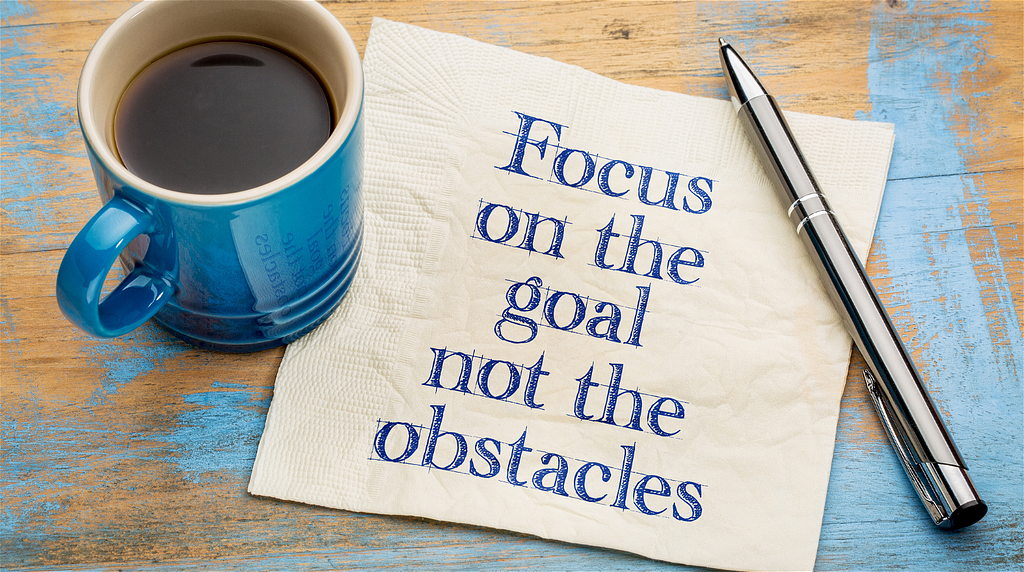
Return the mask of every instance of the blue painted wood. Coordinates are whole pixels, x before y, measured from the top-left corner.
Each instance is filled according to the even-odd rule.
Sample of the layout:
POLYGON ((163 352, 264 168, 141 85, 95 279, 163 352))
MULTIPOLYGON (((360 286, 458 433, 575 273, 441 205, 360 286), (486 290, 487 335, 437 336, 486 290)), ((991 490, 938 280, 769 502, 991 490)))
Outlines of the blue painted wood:
MULTIPOLYGON (((1007 278, 1013 264, 1020 269, 1020 257, 1005 260, 980 250, 995 224, 985 206, 986 178, 963 175, 973 172, 988 117, 974 115, 975 100, 993 97, 1019 97, 1009 85, 992 94, 977 94, 966 84, 995 57, 987 52, 992 21, 985 17, 987 5, 945 6, 920 3, 897 12, 876 4, 873 8, 868 80, 872 107, 867 118, 896 124, 896 144, 875 238, 873 258, 882 271, 875 275, 895 323, 904 333, 935 402, 956 439, 976 485, 991 509, 987 517, 975 526, 951 534, 931 526, 896 458, 881 439, 863 440, 863 425, 877 426, 862 394, 846 397, 838 438, 818 563, 822 568, 866 568, 864 553, 878 559, 873 569, 905 568, 935 570, 1020 569, 1024 564, 1021 527, 1024 514, 1024 472, 1021 461, 1024 408, 1021 389, 1021 326, 1013 306, 1013 288, 1021 289, 1007 278), (977 257, 992 265, 990 282, 977 275, 977 257)), ((1022 220, 1007 221, 1016 236, 1022 220)))
MULTIPOLYGON (((853 5, 811 2, 645 3, 535 3, 516 5, 408 3, 328 3, 363 47, 371 16, 377 15, 467 35, 578 64, 620 80, 724 98, 714 39, 725 34, 758 66, 785 107, 896 123, 896 149, 868 267, 958 443, 991 512, 981 523, 951 534, 931 525, 879 428, 857 375, 851 375, 843 402, 816 570, 1024 570, 1024 409, 1021 380, 1021 221, 1024 198, 1021 114, 1022 6, 1016 2, 878 2, 853 5)), ((244 492, 282 352, 227 356, 193 350, 152 325, 118 340, 94 340, 68 326, 55 307, 52 285, 61 254, 76 230, 99 207, 74 114, 75 81, 89 44, 130 2, 0 2, 2 77, 0 302, 0 567, 6 569, 375 569, 379 568, 688 570, 622 553, 558 543, 497 531, 414 519, 363 515, 251 497, 244 492)))

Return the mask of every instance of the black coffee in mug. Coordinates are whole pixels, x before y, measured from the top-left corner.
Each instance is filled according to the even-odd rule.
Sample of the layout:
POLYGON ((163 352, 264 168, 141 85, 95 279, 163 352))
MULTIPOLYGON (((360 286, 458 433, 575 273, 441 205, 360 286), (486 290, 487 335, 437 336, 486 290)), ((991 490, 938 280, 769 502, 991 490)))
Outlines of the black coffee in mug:
POLYGON ((114 116, 114 142, 121 161, 132 173, 161 188, 195 194, 224 194, 257 187, 289 173, 311 157, 326 141, 332 129, 332 113, 328 98, 318 79, 300 62, 278 50, 254 43, 235 41, 217 41, 189 46, 165 55, 146 67, 126 88, 114 116))

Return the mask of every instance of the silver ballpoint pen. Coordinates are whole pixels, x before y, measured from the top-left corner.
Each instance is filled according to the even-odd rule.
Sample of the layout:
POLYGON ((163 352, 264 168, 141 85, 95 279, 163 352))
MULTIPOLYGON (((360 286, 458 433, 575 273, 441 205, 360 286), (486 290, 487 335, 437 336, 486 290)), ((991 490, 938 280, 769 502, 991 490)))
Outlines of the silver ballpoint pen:
POLYGON ((720 56, 733 104, 745 131, 796 228, 796 233, 811 254, 826 290, 868 365, 863 374, 868 391, 890 441, 920 498, 937 526, 948 529, 962 528, 980 520, 987 513, 987 505, 981 500, 968 475, 966 466, 929 397, 918 373, 857 257, 847 240, 810 170, 775 100, 765 90, 755 75, 726 41, 720 39, 720 56))

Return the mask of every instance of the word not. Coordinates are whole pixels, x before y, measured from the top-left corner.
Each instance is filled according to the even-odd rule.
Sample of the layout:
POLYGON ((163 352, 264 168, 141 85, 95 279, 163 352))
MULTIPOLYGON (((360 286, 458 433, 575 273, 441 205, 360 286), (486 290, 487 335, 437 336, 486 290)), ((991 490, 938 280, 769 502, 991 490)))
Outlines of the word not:
POLYGON ((476 356, 475 351, 470 354, 448 350, 447 348, 431 348, 434 354, 434 359, 428 379, 422 385, 430 387, 477 395, 469 383, 474 362, 480 363, 476 376, 476 386, 482 396, 501 401, 509 401, 519 389, 524 369, 530 370, 523 391, 522 403, 531 408, 542 409, 544 404, 536 404, 536 391, 541 376, 546 376, 550 373, 543 370, 544 353, 539 357, 536 363, 531 366, 518 365, 506 360, 486 359, 482 356, 476 356), (460 368, 455 383, 448 387, 442 386, 442 375, 445 363, 455 357, 456 367, 460 368), (493 386, 492 376, 497 368, 507 378, 496 386, 503 388, 499 391, 493 386))
MULTIPOLYGON (((636 445, 621 445, 622 461, 617 469, 599 462, 577 460, 571 456, 539 451, 527 446, 527 428, 516 441, 505 443, 490 437, 478 437, 473 445, 474 457, 468 460, 468 475, 489 480, 504 471, 504 482, 517 487, 531 488, 556 495, 605 505, 625 511, 634 509, 646 515, 659 515, 671 508, 671 518, 683 522, 696 521, 702 514, 701 500, 703 485, 690 481, 671 481, 659 475, 633 472, 636 445), (618 482, 608 487, 603 483, 611 483, 613 471, 619 474, 618 482), (534 467, 533 475, 527 476, 524 467, 534 467), (504 445, 509 445, 507 457, 502 451, 504 445), (580 465, 572 471, 569 464, 580 465)), ((424 438, 424 426, 403 422, 379 422, 373 443, 373 453, 376 459, 388 462, 467 474, 463 468, 469 455, 469 442, 466 436, 458 432, 441 430, 446 405, 431 405, 433 416, 424 438), (444 439, 443 453, 438 445, 444 439)))
MULTIPOLYGON (((663 244, 656 240, 649 240, 641 238, 645 216, 633 214, 633 226, 626 247, 622 265, 617 268, 606 261, 610 240, 622 236, 613 231, 615 219, 614 215, 606 225, 597 231, 599 235, 594 261, 595 265, 603 269, 609 269, 636 275, 637 255, 641 247, 650 247, 651 253, 648 270, 642 276, 663 280, 661 273, 663 254, 663 244)), ((691 247, 679 247, 665 260, 664 267, 669 278, 674 282, 685 285, 695 283, 699 278, 688 280, 680 276, 679 266, 698 268, 704 267, 704 257, 700 251, 691 247)))
POLYGON ((567 291, 554 291, 549 288, 542 289, 543 284, 540 277, 534 276, 525 281, 513 283, 506 293, 507 308, 501 313, 502 318, 493 326, 496 336, 504 341, 519 344, 531 342, 537 335, 539 326, 544 325, 558 330, 585 334, 591 337, 641 347, 640 338, 650 292, 650 286, 638 286, 638 299, 634 307, 624 306, 628 310, 633 310, 632 323, 628 338, 622 342, 618 333, 624 311, 619 305, 586 297, 567 291), (539 310, 540 315, 535 318, 526 314, 539 310), (583 332, 574 332, 586 320, 583 332), (519 295, 524 288, 526 296, 519 295))
POLYGON ((640 424, 643 407, 643 395, 656 398, 654 402, 647 411, 646 419, 648 428, 654 433, 660 436, 671 436, 677 434, 679 430, 668 432, 663 429, 661 418, 683 419, 685 415, 684 407, 679 401, 673 398, 641 394, 638 390, 620 389, 623 368, 623 364, 611 363, 612 373, 608 386, 602 416, 596 419, 584 412, 590 388, 600 387, 600 383, 592 382, 593 364, 585 375, 577 379, 579 384, 574 406, 574 416, 582 420, 589 420, 639 431, 643 431, 640 424), (618 425, 613 418, 618 404, 618 399, 626 394, 632 398, 632 409, 629 422, 624 425, 618 425), (666 406, 672 407, 666 411, 666 406))
POLYGON ((473 236, 492 242, 554 257, 559 259, 564 258, 560 251, 566 224, 570 224, 565 219, 560 220, 548 217, 543 217, 538 213, 530 213, 504 205, 486 202, 481 200, 473 236), (535 247, 538 227, 543 223, 550 223, 550 239, 546 243, 549 247, 544 251, 538 251, 535 247), (520 222, 525 219, 522 235, 517 244, 512 239, 519 236, 520 222), (496 222, 492 222, 496 209, 500 213, 496 222))
MULTIPOLYGON (((518 112, 514 112, 520 119, 520 125, 510 160, 506 166, 497 168, 504 171, 533 178, 542 178, 526 171, 526 152, 528 147, 535 148, 542 162, 546 156, 551 157, 548 169, 554 179, 550 181, 563 186, 593 190, 592 180, 596 185, 596 191, 611 197, 624 197, 634 190, 622 187, 639 173, 636 189, 637 200, 646 205, 678 210, 675 195, 680 177, 679 173, 655 170, 651 167, 632 164, 626 161, 606 158, 583 150, 558 147, 564 125, 518 112), (655 172, 665 176, 664 193, 656 200, 650 196, 650 183, 655 172), (550 134, 542 139, 531 138, 532 131, 537 123, 546 126, 554 135, 556 143, 549 143, 550 134), (559 151, 552 157, 547 153, 549 145, 559 151), (576 167, 567 169, 567 163, 576 167)), ((686 185, 688 196, 683 197, 681 206, 683 211, 694 214, 702 214, 709 211, 713 205, 710 195, 713 189, 713 180, 703 177, 691 177, 686 185)), ((534 161, 531 168, 535 173, 546 167, 534 161)))

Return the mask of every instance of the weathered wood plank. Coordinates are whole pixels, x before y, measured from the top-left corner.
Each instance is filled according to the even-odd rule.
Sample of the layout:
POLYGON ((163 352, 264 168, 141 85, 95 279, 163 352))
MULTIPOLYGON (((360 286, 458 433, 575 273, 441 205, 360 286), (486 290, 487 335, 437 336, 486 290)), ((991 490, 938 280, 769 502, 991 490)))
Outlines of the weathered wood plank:
POLYGON ((853 364, 844 401, 818 565, 826 569, 879 569, 896 564, 911 569, 1002 569, 1022 566, 1020 510, 1021 465, 993 452, 1019 456, 1020 444, 1005 441, 1022 427, 1020 379, 1021 341, 1020 316, 1021 130, 1003 131, 1000 125, 1014 109, 1002 102, 1020 98, 1020 15, 1002 12, 1010 3, 993 3, 992 9, 966 10, 960 5, 874 6, 868 80, 872 106, 867 118, 895 122, 897 142, 869 268, 932 393, 933 400, 948 421, 978 486, 990 503, 990 514, 978 525, 952 535, 932 528, 895 458, 883 440, 853 364), (1002 36, 1004 44, 989 41, 1002 36))

